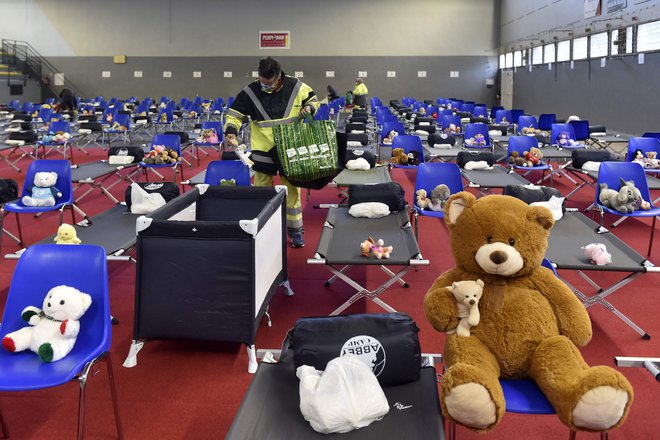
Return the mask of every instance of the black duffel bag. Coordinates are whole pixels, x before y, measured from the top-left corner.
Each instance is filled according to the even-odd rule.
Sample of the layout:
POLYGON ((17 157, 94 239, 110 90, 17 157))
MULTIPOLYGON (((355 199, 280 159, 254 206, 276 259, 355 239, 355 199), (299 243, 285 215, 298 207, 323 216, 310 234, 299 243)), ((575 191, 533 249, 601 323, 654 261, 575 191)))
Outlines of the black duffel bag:
POLYGON ((90 130, 93 132, 101 132, 103 129, 102 124, 98 122, 81 122, 79 128, 82 129, 90 130))
MULTIPOLYGON (((166 202, 178 197, 180 193, 178 185, 172 182, 141 182, 137 184, 148 193, 157 193, 161 194, 166 202)), ((127 208, 130 210, 131 206, 131 186, 129 185, 125 192, 125 200, 127 208)))
POLYGON ((358 184, 349 186, 348 196, 349 207, 360 203, 371 202, 378 202, 386 204, 391 212, 398 211, 406 209, 405 192, 400 183, 394 182, 385 182, 387 183, 369 184, 358 184))
POLYGON ((333 359, 346 354, 353 354, 367 364, 378 378, 380 384, 384 386, 401 384, 418 380, 421 363, 421 353, 418 335, 419 329, 414 321, 405 313, 390 313, 388 314, 359 314, 325 317, 301 318, 297 320, 292 332, 290 346, 293 351, 293 358, 296 368, 306 364, 320 370, 325 370, 327 363, 333 359))
POLYGON ((493 165, 494 161, 493 153, 489 151, 476 152, 466 151, 460 151, 457 156, 456 162, 459 168, 464 168, 467 163, 473 161, 486 161, 490 167, 493 165))
POLYGON ((18 185, 16 181, 12 179, 0 179, 0 203, 4 203, 12 201, 17 200, 19 196, 19 189, 18 185))
POLYGON ((189 142, 189 135, 187 132, 181 131, 167 131, 163 134, 170 134, 179 136, 180 140, 180 144, 182 145, 188 142, 189 142))
POLYGON ((577 149, 576 149, 572 151, 572 160, 571 167, 578 169, 582 169, 583 165, 587 162, 594 162, 615 161, 616 159, 611 153, 606 150, 577 149))
POLYGON ((109 148, 108 157, 113 156, 132 156, 133 158, 132 163, 137 163, 141 162, 145 155, 144 151, 142 147, 136 146, 115 146, 109 148))
POLYGON ((38 138, 36 133, 31 130, 26 131, 16 132, 10 133, 8 139, 16 141, 23 141, 26 143, 31 143, 36 142, 38 138))

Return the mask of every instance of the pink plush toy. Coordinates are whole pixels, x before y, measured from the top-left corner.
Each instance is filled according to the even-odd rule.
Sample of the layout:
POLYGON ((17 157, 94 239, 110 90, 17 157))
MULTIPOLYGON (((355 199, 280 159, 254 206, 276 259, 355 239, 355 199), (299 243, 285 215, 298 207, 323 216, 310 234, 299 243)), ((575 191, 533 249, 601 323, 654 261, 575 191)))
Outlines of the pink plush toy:
POLYGON ((378 259, 384 258, 389 260, 390 255, 393 250, 393 246, 384 246, 384 242, 382 239, 378 239, 373 245, 371 249, 372 254, 378 259))
POLYGON ((605 245, 601 243, 593 243, 582 247, 581 249, 583 250, 586 257, 590 259, 593 264, 600 265, 604 265, 608 264, 612 262, 611 255, 612 254, 608 253, 605 245))

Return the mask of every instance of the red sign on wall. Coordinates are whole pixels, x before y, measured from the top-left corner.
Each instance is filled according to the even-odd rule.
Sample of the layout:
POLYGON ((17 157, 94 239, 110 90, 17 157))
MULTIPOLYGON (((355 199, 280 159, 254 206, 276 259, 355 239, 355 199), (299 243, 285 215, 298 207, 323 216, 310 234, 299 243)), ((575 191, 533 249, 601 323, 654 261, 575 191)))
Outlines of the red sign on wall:
POLYGON ((259 40, 259 49, 290 49, 290 31, 260 31, 259 40))

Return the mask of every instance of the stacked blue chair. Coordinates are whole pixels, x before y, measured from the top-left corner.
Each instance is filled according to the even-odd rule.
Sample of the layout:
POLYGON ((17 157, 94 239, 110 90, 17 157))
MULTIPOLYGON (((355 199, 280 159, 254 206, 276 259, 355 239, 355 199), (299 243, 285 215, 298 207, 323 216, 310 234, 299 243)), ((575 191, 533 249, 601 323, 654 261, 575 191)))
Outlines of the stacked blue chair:
POLYGON ((217 161, 213 161, 208 164, 204 180, 204 184, 215 185, 219 185, 226 184, 240 186, 250 186, 251 182, 249 167, 240 161, 233 160, 221 160, 217 161))

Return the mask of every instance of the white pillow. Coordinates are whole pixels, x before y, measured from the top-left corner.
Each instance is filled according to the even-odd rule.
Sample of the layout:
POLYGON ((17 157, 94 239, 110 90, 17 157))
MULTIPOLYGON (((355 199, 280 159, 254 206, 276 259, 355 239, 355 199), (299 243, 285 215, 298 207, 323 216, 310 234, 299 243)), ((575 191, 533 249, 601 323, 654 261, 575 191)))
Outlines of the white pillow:
POLYGON ((542 202, 534 202, 529 205, 532 206, 541 206, 546 208, 550 210, 552 214, 555 221, 557 221, 561 219, 563 215, 562 207, 565 199, 565 197, 557 197, 553 195, 548 201, 542 202))
POLYGON ((347 147, 361 147, 362 145, 362 143, 358 141, 347 141, 347 147))
POLYGON ((346 162, 346 168, 350 170, 368 170, 370 169, 370 165, 368 161, 366 159, 362 158, 358 158, 356 159, 350 160, 346 162))
POLYGON ((379 218, 384 217, 390 214, 390 211, 388 205, 380 202, 362 202, 364 203, 355 204, 349 208, 349 214, 354 217, 373 218, 379 218))
POLYGON ((587 171, 592 171, 596 172, 598 171, 601 164, 601 162, 592 161, 588 161, 583 164, 582 169, 582 170, 587 171))
POLYGON ((464 165, 464 169, 469 170, 489 170, 493 169, 493 167, 488 165, 488 161, 469 161, 464 165))
POLYGON ((136 183, 131 183, 131 212, 134 214, 149 214, 167 203, 161 194, 156 192, 152 193, 147 192, 136 183))

